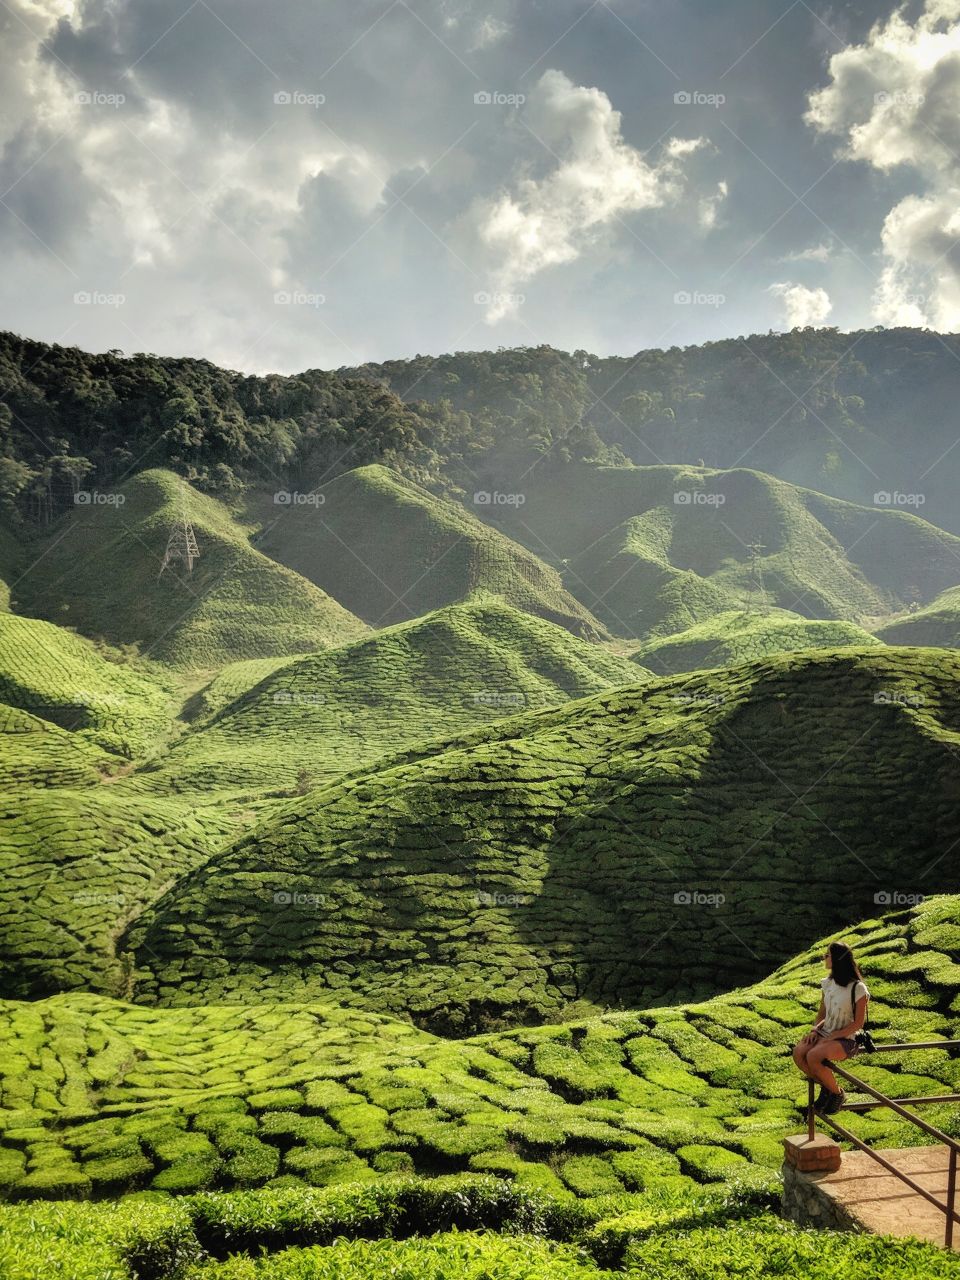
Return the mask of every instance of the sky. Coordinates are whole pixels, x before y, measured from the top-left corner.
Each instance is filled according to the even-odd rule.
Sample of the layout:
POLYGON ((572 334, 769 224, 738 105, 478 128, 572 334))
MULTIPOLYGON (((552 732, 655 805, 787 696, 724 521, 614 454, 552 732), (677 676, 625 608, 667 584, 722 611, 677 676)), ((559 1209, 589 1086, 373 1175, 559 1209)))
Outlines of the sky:
POLYGON ((331 368, 424 353, 546 344, 614 355, 810 324, 852 329, 878 324, 960 329, 960 1, 673 0, 138 0, 0 0, 0 328, 85 349, 197 356, 249 372, 331 368))

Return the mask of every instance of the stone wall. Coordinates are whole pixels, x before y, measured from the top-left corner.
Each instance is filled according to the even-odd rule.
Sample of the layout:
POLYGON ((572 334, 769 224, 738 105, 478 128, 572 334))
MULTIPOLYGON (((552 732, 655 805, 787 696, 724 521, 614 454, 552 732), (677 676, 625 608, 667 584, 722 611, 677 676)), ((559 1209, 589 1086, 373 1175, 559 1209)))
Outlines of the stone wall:
POLYGON ((826 1175, 799 1171, 786 1161, 782 1169, 783 1180, 782 1217, 798 1225, 849 1231, 863 1231, 863 1226, 830 1192, 827 1187, 820 1185, 826 1175))

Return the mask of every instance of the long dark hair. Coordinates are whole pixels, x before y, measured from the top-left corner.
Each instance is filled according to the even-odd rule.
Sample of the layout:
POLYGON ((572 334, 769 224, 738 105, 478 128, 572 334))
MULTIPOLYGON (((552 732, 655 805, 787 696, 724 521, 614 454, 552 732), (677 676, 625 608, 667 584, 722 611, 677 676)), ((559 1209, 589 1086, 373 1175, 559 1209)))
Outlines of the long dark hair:
POLYGON ((862 977, 860 970, 850 946, 842 942, 832 942, 829 946, 829 952, 831 960, 831 977, 839 986, 844 987, 862 977))

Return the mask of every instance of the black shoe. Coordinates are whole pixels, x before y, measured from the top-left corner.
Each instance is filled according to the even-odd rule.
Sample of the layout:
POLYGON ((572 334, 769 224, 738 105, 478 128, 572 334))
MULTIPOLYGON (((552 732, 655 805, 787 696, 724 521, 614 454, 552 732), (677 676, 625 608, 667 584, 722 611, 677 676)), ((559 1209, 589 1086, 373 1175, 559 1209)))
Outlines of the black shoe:
POLYGON ((825 1103, 830 1095, 825 1086, 821 1086, 819 1093, 814 1103, 814 1108, 815 1112, 820 1113, 825 1103))
POLYGON ((842 1089, 837 1093, 829 1093, 820 1113, 825 1116, 829 1116, 837 1113, 842 1107, 846 1100, 846 1094, 842 1089))

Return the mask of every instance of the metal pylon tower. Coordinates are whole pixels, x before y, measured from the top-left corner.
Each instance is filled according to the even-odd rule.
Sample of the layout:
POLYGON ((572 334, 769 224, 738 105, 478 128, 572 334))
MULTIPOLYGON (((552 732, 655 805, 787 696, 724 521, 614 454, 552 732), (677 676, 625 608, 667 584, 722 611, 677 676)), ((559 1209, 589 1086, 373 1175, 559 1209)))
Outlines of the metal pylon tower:
POLYGON ((767 604, 766 594, 763 577, 761 554, 766 549, 766 545, 756 542, 748 545, 752 575, 760 594, 761 608, 766 610, 767 604))
POLYGON ((179 517, 172 527, 170 531, 158 578, 162 576, 165 570, 175 561, 180 561, 186 568, 186 572, 192 573, 193 564, 200 554, 198 544, 192 525, 187 516, 185 486, 181 480, 179 495, 179 517))

